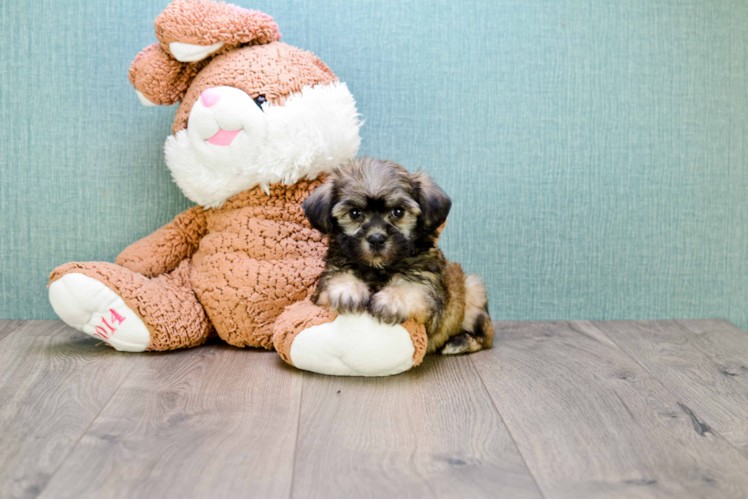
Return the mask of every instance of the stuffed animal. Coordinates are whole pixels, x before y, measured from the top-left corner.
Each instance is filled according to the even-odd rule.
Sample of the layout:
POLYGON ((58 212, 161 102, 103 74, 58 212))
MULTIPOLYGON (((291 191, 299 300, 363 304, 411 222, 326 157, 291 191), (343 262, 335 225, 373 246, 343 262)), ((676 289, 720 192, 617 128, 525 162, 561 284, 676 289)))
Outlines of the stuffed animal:
POLYGON ((392 326, 381 324, 368 315, 340 315, 312 304, 309 298, 323 269, 326 239, 307 222, 300 204, 320 183, 326 173, 355 157, 360 143, 358 115, 353 97, 330 69, 312 53, 281 43, 278 27, 270 16, 231 5, 204 0, 175 0, 155 20, 157 42, 143 50, 131 65, 129 77, 141 102, 147 106, 179 104, 173 124, 173 134, 165 140, 166 162, 178 187, 197 205, 176 216, 172 222, 125 249, 114 262, 67 263, 50 274, 49 297, 56 314, 69 325, 121 351, 160 351, 197 346, 216 335, 233 346, 276 349, 285 361, 301 369, 336 375, 387 375, 402 372, 421 363, 427 343, 424 327, 413 322, 392 326))

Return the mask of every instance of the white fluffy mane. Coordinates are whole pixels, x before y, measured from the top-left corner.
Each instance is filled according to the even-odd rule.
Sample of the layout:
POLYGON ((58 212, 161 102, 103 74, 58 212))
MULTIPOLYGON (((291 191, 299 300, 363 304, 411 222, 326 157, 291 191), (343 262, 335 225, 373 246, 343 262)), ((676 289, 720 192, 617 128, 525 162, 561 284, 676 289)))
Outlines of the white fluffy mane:
POLYGON ((263 104, 265 133, 261 141, 237 141, 228 146, 210 146, 201 144, 198 151, 191 142, 197 139, 185 129, 167 138, 165 145, 166 161, 174 179, 188 199, 206 207, 219 207, 230 197, 259 185, 267 192, 270 184, 281 182, 289 186, 303 178, 313 179, 354 158, 360 145, 359 129, 361 125, 353 97, 345 84, 335 83, 304 88, 299 94, 292 94, 282 107, 263 104))

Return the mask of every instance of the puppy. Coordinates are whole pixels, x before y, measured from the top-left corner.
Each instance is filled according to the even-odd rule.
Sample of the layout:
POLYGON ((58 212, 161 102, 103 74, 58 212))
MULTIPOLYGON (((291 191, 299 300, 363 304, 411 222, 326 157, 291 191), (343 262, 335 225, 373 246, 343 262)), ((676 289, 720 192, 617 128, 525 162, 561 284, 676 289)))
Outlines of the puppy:
POLYGON ((325 183, 312 193, 303 204, 305 214, 313 227, 329 236, 329 248, 326 258, 326 266, 312 299, 318 305, 328 307, 341 313, 367 311, 383 323, 398 324, 411 318, 425 325, 428 336, 428 352, 440 351, 443 355, 474 352, 491 346, 494 332, 488 312, 486 292, 480 276, 465 276, 459 264, 448 262, 435 244, 451 207, 451 199, 423 172, 410 173, 401 166, 392 162, 367 158, 354 161, 332 173, 325 183))

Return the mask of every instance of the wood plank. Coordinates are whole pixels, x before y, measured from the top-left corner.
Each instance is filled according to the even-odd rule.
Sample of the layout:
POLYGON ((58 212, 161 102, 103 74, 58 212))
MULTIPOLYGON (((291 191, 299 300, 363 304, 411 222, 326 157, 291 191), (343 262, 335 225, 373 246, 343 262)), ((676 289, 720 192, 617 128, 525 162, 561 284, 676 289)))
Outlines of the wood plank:
POLYGON ((20 327, 24 325, 28 321, 20 320, 0 320, 0 341, 6 337, 11 333, 20 327))
POLYGON ((250 349, 242 350, 222 344, 214 344, 193 349, 166 353, 150 353, 146 362, 136 369, 111 400, 43 492, 44 497, 289 497, 293 462, 303 374, 282 363, 277 353, 250 349))
POLYGON ((528 323, 496 323, 497 332, 494 349, 474 354, 472 358, 518 447, 544 494, 549 497, 743 497, 748 495, 748 461, 728 443, 704 426, 700 415, 679 400, 590 323, 528 323))
POLYGON ((716 432, 733 444, 748 459, 748 334, 725 320, 688 320, 684 321, 636 321, 595 323, 596 327, 603 330, 618 346, 641 364, 665 386, 698 415, 716 432))
POLYGON ((539 493, 468 357, 429 356, 423 365, 402 375, 382 378, 345 378, 308 374, 305 379, 302 401, 299 436, 292 496, 296 498, 325 497, 536 497, 539 493))
POLYGON ((96 346, 97 341, 67 326, 60 321, 29 321, 13 331, 2 340, 0 351, 0 497, 34 497, 38 494, 133 367, 140 359, 139 355, 123 355, 106 346, 96 346))

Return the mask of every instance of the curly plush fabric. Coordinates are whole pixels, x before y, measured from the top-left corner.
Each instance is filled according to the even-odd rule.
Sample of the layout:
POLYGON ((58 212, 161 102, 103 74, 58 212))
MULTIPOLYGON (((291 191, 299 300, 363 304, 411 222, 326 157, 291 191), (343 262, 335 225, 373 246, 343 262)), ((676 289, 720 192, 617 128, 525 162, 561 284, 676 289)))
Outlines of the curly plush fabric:
POLYGON ((50 284, 70 273, 78 273, 98 280, 121 297, 129 308, 133 310, 148 328, 152 338, 146 350, 162 351, 196 346, 204 343, 214 330, 202 306, 198 301, 191 284, 190 277, 193 270, 190 260, 184 260, 173 270, 156 278, 149 279, 126 268, 105 262, 69 263, 55 269, 50 276, 50 284))
POLYGON ((409 333, 413 342, 415 349, 413 357, 414 361, 413 367, 418 366, 423 360, 427 352, 428 340, 425 325, 417 323, 413 320, 409 320, 402 325, 409 333))
POLYGON ((235 346, 273 348, 272 336, 274 323, 287 306, 302 301, 312 292, 323 269, 326 239, 310 226, 303 213, 301 202, 322 182, 318 181, 303 181, 291 186, 272 185, 268 196, 258 187, 239 194, 230 199, 219 209, 190 208, 161 229, 130 246, 117 257, 117 264, 97 262, 64 264, 50 274, 50 284, 68 273, 80 273, 98 280, 120 296, 147 326, 151 334, 150 350, 164 350, 195 346, 204 342, 213 330, 225 341, 235 346))
POLYGON ((208 231, 192 259, 193 264, 192 281, 196 294, 216 328, 218 335, 231 345, 272 348, 273 324, 285 307, 305 299, 313 290, 324 267, 326 240, 319 232, 311 228, 303 213, 301 203, 320 182, 307 182, 303 181, 291 186, 272 185, 268 196, 258 187, 242 193, 230 199, 221 208, 205 210, 208 231))
POLYGON ((176 42, 204 46, 212 45, 218 42, 224 42, 221 53, 246 44, 262 44, 280 40, 281 36, 279 29, 272 17, 261 12, 245 9, 232 4, 194 0, 175 0, 155 19, 156 36, 164 50, 169 52, 169 43, 176 42))
POLYGON ((207 232, 207 221, 205 211, 202 207, 197 206, 189 209, 180 214, 170 223, 148 236, 132 244, 122 251, 115 261, 116 264, 147 277, 153 277, 158 276, 176 268, 182 260, 189 258, 196 252, 202 238, 207 232))
POLYGON ((158 43, 154 43, 141 51, 130 66, 129 79, 132 85, 139 91, 152 103, 158 105, 171 105, 181 101, 194 77, 208 64, 209 60, 192 63, 182 63, 171 57, 158 43))
POLYGON ((186 128, 192 107, 205 89, 222 86, 230 86, 240 89, 253 98, 263 96, 273 104, 282 105, 291 93, 298 93, 305 87, 328 84, 337 80, 333 72, 320 60, 314 54, 280 42, 274 42, 269 44, 244 47, 213 58, 208 64, 195 78, 183 98, 174 120, 173 127, 174 134, 186 128))
POLYGON ((280 40, 281 35, 272 17, 260 12, 244 9, 230 4, 191 0, 174 0, 155 20, 156 35, 159 41, 140 52, 130 67, 129 80, 151 103, 158 105, 171 105, 181 101, 195 76, 216 56, 241 46, 265 44, 280 40), (170 44, 175 43, 199 46, 208 46, 221 42, 222 46, 202 60, 194 62, 179 62, 171 53, 170 44))

